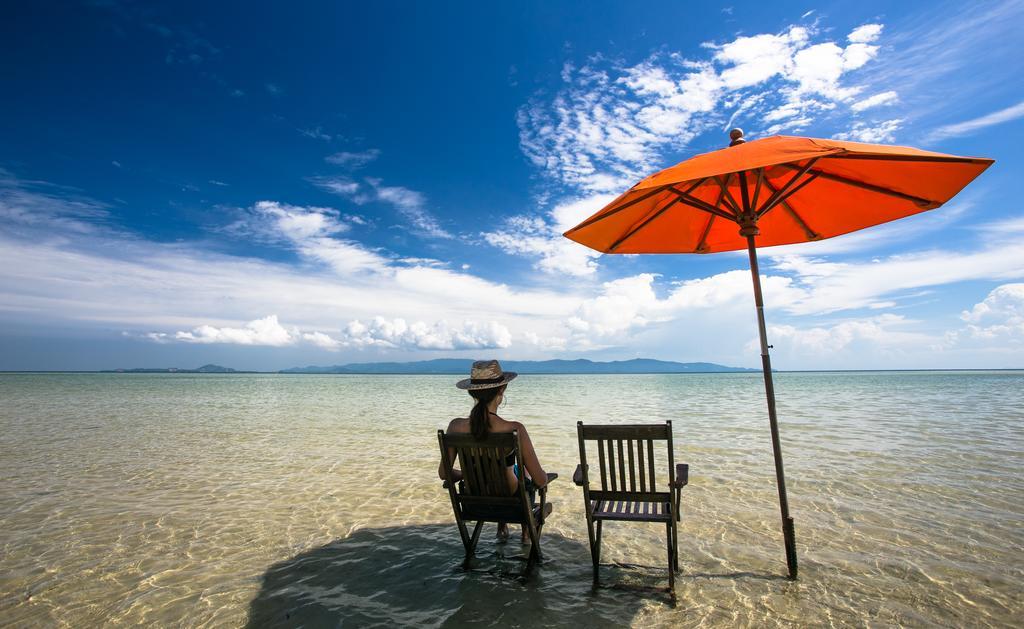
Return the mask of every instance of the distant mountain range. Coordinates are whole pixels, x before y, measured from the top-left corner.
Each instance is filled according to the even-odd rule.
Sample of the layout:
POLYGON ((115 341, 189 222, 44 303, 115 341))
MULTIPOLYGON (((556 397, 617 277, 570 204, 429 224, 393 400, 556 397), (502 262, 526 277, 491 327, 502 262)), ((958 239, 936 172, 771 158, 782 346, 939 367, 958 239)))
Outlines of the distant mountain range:
POLYGON ((126 369, 104 370, 103 373, 254 373, 252 372, 240 372, 230 368, 212 364, 207 364, 195 369, 184 369, 172 367, 168 368, 134 368, 126 369))
MULTIPOLYGON (((712 363, 683 363, 650 359, 635 359, 623 361, 597 362, 584 359, 571 360, 521 361, 501 361, 503 369, 525 374, 613 374, 652 373, 711 373, 734 372, 757 372, 761 370, 725 366, 712 363)), ((282 370, 278 373, 295 374, 437 374, 468 375, 472 363, 471 359, 435 359, 426 361, 406 362, 354 363, 345 365, 297 367, 282 370)))
MULTIPOLYGON (((526 374, 627 374, 757 372, 761 370, 725 366, 713 363, 683 363, 650 359, 635 359, 623 361, 597 362, 584 359, 571 360, 523 361, 502 361, 502 367, 506 370, 526 374)), ((448 358, 411 362, 353 363, 342 365, 297 367, 282 370, 276 373, 289 374, 427 374, 468 375, 473 360, 448 358)), ((105 373, 181 373, 194 374, 259 373, 248 371, 240 371, 218 365, 208 364, 194 369, 174 368, 128 368, 102 371, 105 373)))

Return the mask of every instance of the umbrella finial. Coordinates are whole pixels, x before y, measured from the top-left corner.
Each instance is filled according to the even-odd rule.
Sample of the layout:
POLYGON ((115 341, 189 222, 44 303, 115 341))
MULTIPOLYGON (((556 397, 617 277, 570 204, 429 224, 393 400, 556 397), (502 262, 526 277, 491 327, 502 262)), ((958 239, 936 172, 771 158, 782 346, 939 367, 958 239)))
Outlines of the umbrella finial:
POLYGON ((739 128, 734 128, 730 130, 729 135, 731 141, 729 146, 733 146, 744 143, 745 141, 743 138, 743 130, 739 128))

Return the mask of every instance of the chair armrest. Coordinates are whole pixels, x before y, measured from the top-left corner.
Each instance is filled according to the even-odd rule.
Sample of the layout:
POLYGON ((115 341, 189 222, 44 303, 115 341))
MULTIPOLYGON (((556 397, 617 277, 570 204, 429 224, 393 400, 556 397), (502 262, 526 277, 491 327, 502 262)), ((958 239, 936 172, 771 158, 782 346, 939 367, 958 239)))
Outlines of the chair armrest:
POLYGON ((673 488, 680 489, 688 484, 688 464, 681 463, 676 465, 675 481, 672 485, 673 488))
POLYGON ((536 487, 541 497, 541 505, 546 499, 546 493, 549 485, 551 481, 557 479, 559 474, 551 472, 547 474, 547 483, 541 487, 536 487))
POLYGON ((575 485, 583 487, 584 482, 582 464, 578 464, 576 469, 573 475, 573 481, 575 485))
MULTIPOLYGON (((463 475, 461 470, 454 467, 451 471, 452 480, 456 482, 461 482, 463 479, 463 475)), ((448 489, 449 485, 447 480, 443 480, 443 488, 448 489)))

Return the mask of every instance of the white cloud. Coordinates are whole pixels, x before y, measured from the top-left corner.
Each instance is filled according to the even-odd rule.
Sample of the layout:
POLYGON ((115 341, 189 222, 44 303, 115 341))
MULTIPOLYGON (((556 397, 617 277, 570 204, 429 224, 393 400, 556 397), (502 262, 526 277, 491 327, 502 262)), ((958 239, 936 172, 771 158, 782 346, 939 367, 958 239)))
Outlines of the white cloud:
POLYGON ((322 127, 318 126, 311 128, 300 128, 296 130, 302 135, 314 139, 330 142, 333 138, 333 136, 323 131, 322 127))
POLYGON ((337 351, 343 347, 344 343, 322 332, 316 331, 317 332, 305 333, 302 334, 302 339, 322 349, 333 351, 337 351))
POLYGON ((388 319, 378 316, 365 324, 358 320, 351 320, 335 338, 321 331, 301 332, 297 328, 287 329, 280 324, 276 314, 247 323, 244 327, 202 325, 190 331, 180 331, 172 334, 155 332, 148 333, 143 336, 161 343, 176 342, 210 344, 216 343, 281 347, 295 344, 301 341, 329 351, 337 351, 343 348, 364 348, 426 350, 504 349, 511 346, 512 338, 509 328, 494 321, 484 324, 473 321, 465 321, 453 327, 444 319, 431 324, 420 321, 407 323, 403 318, 388 319))
POLYGON ((880 48, 872 43, 880 36, 882 25, 873 24, 856 28, 845 47, 831 41, 813 41, 820 34, 812 28, 792 25, 780 33, 742 36, 721 44, 704 44, 711 51, 709 59, 688 60, 676 54, 656 54, 636 65, 619 68, 597 57, 579 69, 567 63, 562 74, 566 85, 547 102, 538 97, 518 111, 521 148, 532 163, 554 180, 590 194, 623 190, 661 164, 664 152, 685 148, 698 134, 719 127, 728 113, 729 125, 741 118, 769 125, 768 133, 804 128, 814 122, 817 115, 849 102, 862 88, 843 85, 844 76, 874 60, 880 48))
POLYGON ((653 320, 664 320, 655 313, 659 310, 659 302, 653 290, 654 274, 642 274, 607 282, 603 286, 603 294, 597 297, 584 302, 573 317, 568 320, 569 326, 578 336, 595 337, 605 337, 622 333, 638 327, 643 327, 653 320))
POLYGON ((720 77, 726 88, 734 89, 748 87, 764 82, 789 70, 792 64, 794 51, 804 46, 810 37, 807 28, 794 26, 785 33, 777 35, 768 34, 740 37, 731 42, 718 46, 711 46, 717 50, 713 58, 720 63, 729 66, 721 72, 720 77))
POLYGON ((454 237, 451 233, 442 228, 436 218, 425 209, 426 199, 422 193, 399 186, 375 186, 378 200, 391 204, 411 223, 412 232, 434 238, 450 239, 454 237))
POLYGON ((360 203, 365 201, 356 196, 360 189, 360 184, 345 177, 327 176, 315 176, 307 178, 310 182, 328 192, 341 196, 351 198, 354 202, 360 203))
POLYGON ((308 206, 294 206, 273 201, 259 201, 253 205, 252 210, 256 217, 263 220, 272 231, 292 241, 297 242, 320 236, 327 236, 347 231, 350 227, 339 220, 339 213, 331 208, 308 206))
POLYGON ((402 226, 420 236, 443 239, 451 239, 455 236, 443 228, 435 216, 426 209, 426 198, 421 192, 398 186, 383 186, 380 180, 375 178, 367 178, 365 185, 351 180, 345 177, 327 177, 320 176, 307 178, 314 184, 327 191, 347 198, 360 205, 373 201, 379 201, 393 206, 410 224, 402 226))
POLYGON ((218 327, 207 325, 200 326, 190 331, 179 331, 172 336, 173 340, 189 343, 199 343, 203 344, 220 343, 247 345, 258 345, 278 347, 293 344, 296 339, 295 333, 290 332, 281 326, 276 315, 272 315, 264 318, 251 321, 243 327, 218 327))
POLYGON ((73 190, 38 181, 26 181, 18 178, 7 170, 0 168, 0 219, 10 227, 19 230, 68 231, 81 234, 97 233, 105 227, 109 216, 107 205, 79 195, 73 190))
POLYGON ((349 223, 361 223, 358 217, 344 217, 336 210, 332 208, 310 206, 296 206, 267 200, 256 203, 246 211, 242 218, 224 229, 227 233, 273 243, 284 243, 300 255, 310 260, 320 262, 340 274, 347 275, 357 273, 385 273, 392 264, 388 258, 375 251, 368 249, 356 241, 343 239, 336 237, 351 228, 349 223))
POLYGON ((852 43, 870 43, 876 41, 880 35, 883 29, 883 25, 875 23, 869 23, 856 28, 847 37, 848 41, 852 43))
POLYGON ((783 259, 774 266, 777 270, 793 274, 798 278, 797 285, 803 292, 794 294, 783 306, 791 314, 819 314, 868 307, 880 301, 888 301, 902 293, 963 281, 984 279, 995 280, 1024 277, 1024 248, 995 244, 988 248, 975 251, 932 251, 898 255, 865 263, 831 262, 797 256, 783 259))
POLYGON ((850 131, 834 134, 833 138, 841 140, 845 140, 872 143, 890 143, 894 141, 894 134, 902 127, 903 119, 892 119, 886 121, 870 123, 858 122, 854 123, 850 131))
MULTIPOLYGON (((840 311, 866 308, 883 309, 892 308, 923 289, 967 280, 1014 278, 1024 277, 1024 250, 997 246, 973 252, 934 251, 893 256, 864 263, 834 262, 798 256, 784 257, 771 268, 775 273, 766 274, 762 268, 761 280, 767 309, 792 316, 822 315, 840 311)), ((723 316, 728 312, 744 312, 750 307, 752 290, 749 270, 735 270, 676 284, 661 298, 655 290, 655 276, 648 273, 604 283, 599 295, 584 301, 569 320, 569 327, 579 334, 624 339, 626 334, 659 322, 684 320, 699 311, 712 311, 723 316)), ((896 320, 877 318, 873 321, 891 323, 896 320)))
POLYGON ((591 275, 598 269, 594 259, 601 255, 597 252, 577 245, 551 230, 550 226, 541 218, 530 219, 518 215, 507 220, 504 228, 496 231, 481 234, 485 241, 509 254, 525 256, 538 259, 534 267, 545 272, 581 276, 591 275))
POLYGON ((1001 339, 1019 342, 1024 340, 1024 283, 1012 283, 1002 285, 992 290, 986 298, 961 314, 961 318, 968 323, 967 330, 971 337, 992 340, 1001 339))
MULTIPOLYGON (((875 317, 843 321, 831 326, 801 326, 781 325, 769 326, 768 335, 778 354, 789 360, 816 358, 828 358, 839 352, 848 351, 854 344, 867 344, 871 346, 869 351, 892 350, 899 347, 914 349, 934 343, 936 339, 912 329, 920 322, 909 321, 904 317, 891 313, 875 317)), ((757 345, 749 344, 750 350, 759 349, 757 345)), ((868 348, 861 347, 857 354, 868 348)))
POLYGON ((996 236, 1012 234, 1018 234, 1024 232, 1024 216, 1020 216, 1003 220, 985 223, 977 225, 975 229, 990 233, 996 236))
POLYGON ((548 355, 549 352, 557 352, 564 351, 567 347, 568 339, 561 336, 543 336, 531 331, 527 331, 522 335, 522 339, 525 344, 535 347, 548 355))
POLYGON ((485 241, 511 255, 520 255, 538 260, 534 267, 544 272, 582 277, 594 274, 597 269, 596 259, 600 257, 600 253, 564 238, 562 233, 614 200, 615 194, 597 194, 586 197, 566 200, 558 204, 545 216, 515 216, 508 218, 501 229, 481 234, 485 241))
MULTIPOLYGON (((324 158, 326 162, 354 170, 365 166, 379 157, 381 153, 379 149, 369 149, 367 150, 358 152, 344 151, 331 154, 324 158)), ((327 136, 328 140, 331 137, 327 136)))
POLYGON ((376 316, 372 321, 365 324, 358 320, 352 321, 342 330, 341 342, 355 347, 375 347, 392 349, 444 350, 491 349, 509 348, 512 343, 512 337, 507 327, 493 321, 484 324, 473 321, 466 321, 454 327, 443 320, 430 324, 420 321, 408 323, 402 318, 388 319, 376 316))
POLYGON ((929 134, 927 140, 936 141, 967 135, 988 127, 1015 120, 1024 116, 1024 101, 1017 104, 995 112, 976 118, 962 122, 943 126, 936 129, 929 134))
POLYGON ((558 203, 550 210, 549 215, 553 223, 553 229, 560 234, 575 226, 610 203, 616 198, 616 194, 599 194, 578 198, 566 199, 558 203))
POLYGON ((787 130, 794 131, 801 130, 813 122, 813 119, 808 117, 801 117, 772 125, 764 131, 765 135, 775 135, 787 130))
POLYGON ((898 101, 898 95, 896 91, 891 90, 876 94, 867 98, 861 100, 851 105, 851 110, 855 112, 860 112, 866 109, 883 105, 891 104, 898 101))
MULTIPOLYGON (((572 317, 567 321, 576 341, 584 338, 597 339, 608 342, 624 342, 633 333, 652 324, 673 321, 684 321, 695 313, 712 313, 716 316, 725 317, 738 312, 747 312, 752 306, 752 286, 749 271, 734 270, 699 279, 683 281, 675 285, 664 298, 659 298, 655 289, 656 274, 645 273, 604 283, 598 296, 584 300, 572 317)), ((762 287, 768 307, 781 306, 804 296, 805 290, 796 287, 790 278, 779 276, 762 276, 762 287)))

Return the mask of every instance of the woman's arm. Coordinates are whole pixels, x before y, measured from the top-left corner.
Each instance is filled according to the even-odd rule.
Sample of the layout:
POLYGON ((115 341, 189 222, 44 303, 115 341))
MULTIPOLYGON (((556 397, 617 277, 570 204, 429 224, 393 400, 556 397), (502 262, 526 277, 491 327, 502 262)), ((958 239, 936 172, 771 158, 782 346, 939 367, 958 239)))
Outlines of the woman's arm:
MULTIPOLYGON (((462 471, 454 467, 456 452, 454 448, 448 448, 447 459, 451 462, 452 466, 451 470, 452 480, 457 482, 462 479, 462 471)), ((438 475, 441 480, 445 480, 445 459, 442 457, 438 467, 438 475)), ((451 434, 453 431, 453 427, 459 419, 457 418, 451 421, 445 434, 451 434)))
POLYGON ((547 475, 540 463, 529 435, 525 427, 520 423, 516 422, 516 428, 519 433, 521 447, 522 449, 521 455, 527 471, 537 487, 544 487, 547 483, 547 475))

